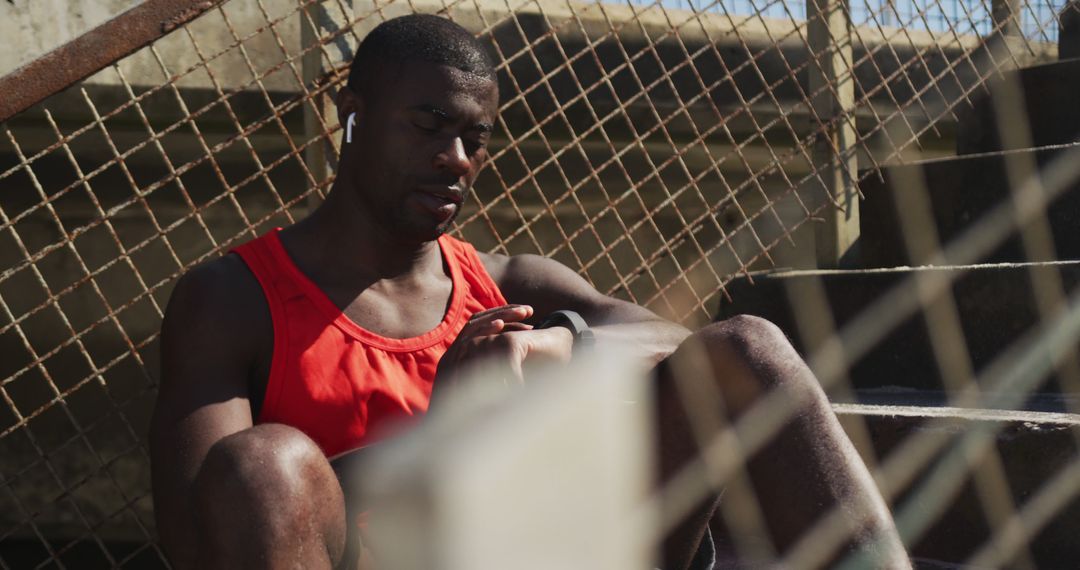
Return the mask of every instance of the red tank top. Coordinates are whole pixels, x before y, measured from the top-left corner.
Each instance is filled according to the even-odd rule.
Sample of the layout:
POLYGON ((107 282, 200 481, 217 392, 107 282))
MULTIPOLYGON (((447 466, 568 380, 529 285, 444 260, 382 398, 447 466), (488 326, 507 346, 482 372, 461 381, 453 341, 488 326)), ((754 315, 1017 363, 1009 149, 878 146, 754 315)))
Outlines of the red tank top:
POLYGON ((235 248, 260 283, 270 308, 274 335, 273 356, 265 396, 256 423, 283 423, 304 431, 329 456, 373 443, 372 436, 385 422, 420 415, 427 410, 438 361, 473 313, 507 303, 470 244, 443 235, 437 240, 453 284, 449 306, 441 323, 435 329, 414 338, 396 339, 376 335, 351 321, 288 257, 276 230, 235 248))

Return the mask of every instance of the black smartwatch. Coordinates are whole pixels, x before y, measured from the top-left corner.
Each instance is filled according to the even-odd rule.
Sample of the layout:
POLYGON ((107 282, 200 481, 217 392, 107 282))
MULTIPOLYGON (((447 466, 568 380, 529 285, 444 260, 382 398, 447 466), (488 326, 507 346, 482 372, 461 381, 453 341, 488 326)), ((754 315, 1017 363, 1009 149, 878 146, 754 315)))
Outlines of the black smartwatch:
POLYGON ((571 331, 573 335, 575 351, 580 347, 591 347, 595 342, 594 333, 588 326, 586 322, 577 312, 569 310, 558 310, 545 317, 541 324, 536 328, 541 329, 555 327, 564 327, 571 331))

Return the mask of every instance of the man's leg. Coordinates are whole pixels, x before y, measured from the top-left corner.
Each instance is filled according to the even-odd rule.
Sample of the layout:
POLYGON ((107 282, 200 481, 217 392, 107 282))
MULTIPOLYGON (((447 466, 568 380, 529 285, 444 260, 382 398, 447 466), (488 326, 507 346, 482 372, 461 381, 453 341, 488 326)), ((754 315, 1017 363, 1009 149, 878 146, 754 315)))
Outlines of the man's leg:
MULTIPOLYGON (((718 416, 711 427, 733 424, 772 395, 793 404, 789 420, 750 457, 745 466, 771 542, 781 557, 809 530, 838 504, 858 529, 830 560, 837 561, 854 552, 871 555, 875 568, 907 568, 911 567, 887 508, 862 461, 847 438, 813 374, 777 327, 760 318, 741 316, 708 326, 693 335, 658 370, 658 399, 662 482, 666 481, 700 453, 697 441, 703 433, 694 434, 694 413, 688 413, 679 389, 691 374, 691 382, 712 382, 702 394, 717 394, 718 416)), ((715 495, 703 499, 667 538, 663 546, 664 570, 686 569, 718 503, 715 495)))
POLYGON ((278 424, 262 424, 224 438, 211 449, 195 483, 194 493, 196 522, 202 547, 199 558, 204 568, 295 568, 328 569, 342 564, 346 541, 346 522, 343 496, 334 471, 316 444, 296 429, 278 424))

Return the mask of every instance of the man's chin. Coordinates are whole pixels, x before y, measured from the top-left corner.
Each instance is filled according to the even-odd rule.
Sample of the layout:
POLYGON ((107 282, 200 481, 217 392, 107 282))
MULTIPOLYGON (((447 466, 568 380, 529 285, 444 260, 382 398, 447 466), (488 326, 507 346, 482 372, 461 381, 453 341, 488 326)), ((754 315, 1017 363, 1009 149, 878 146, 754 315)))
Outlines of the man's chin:
POLYGON ((409 229, 412 231, 404 231, 398 232, 398 237, 400 241, 419 245, 420 244, 427 243, 436 240, 448 231, 452 227, 450 223, 435 226, 421 227, 414 227, 409 229))
POLYGON ((448 219, 436 225, 430 234, 432 234, 428 241, 436 239, 451 230, 454 222, 458 215, 460 209, 457 209, 448 219))
POLYGON ((421 244, 435 240, 452 229, 454 221, 459 213, 455 211, 453 215, 443 221, 437 221, 431 218, 421 219, 411 216, 403 218, 399 218, 397 223, 390 226, 397 239, 402 242, 421 244))

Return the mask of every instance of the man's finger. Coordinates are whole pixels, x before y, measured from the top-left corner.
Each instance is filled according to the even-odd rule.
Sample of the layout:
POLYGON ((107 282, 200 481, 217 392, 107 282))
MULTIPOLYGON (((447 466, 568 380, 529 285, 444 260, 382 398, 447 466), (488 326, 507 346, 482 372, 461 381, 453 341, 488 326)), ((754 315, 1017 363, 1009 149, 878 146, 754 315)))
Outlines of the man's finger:
POLYGON ((490 321, 482 319, 471 324, 469 328, 463 329, 462 334, 467 334, 477 337, 493 335, 504 332, 533 330, 533 326, 522 322, 513 321, 509 322, 499 318, 490 321))
POLYGON ((473 323, 471 328, 467 327, 469 334, 479 337, 497 334, 504 331, 507 323, 503 319, 496 318, 492 320, 481 320, 473 323))
POLYGON ((533 314, 533 309, 530 305, 512 304, 487 309, 473 314, 469 320, 474 320, 488 318, 492 316, 496 316, 505 320, 512 320, 516 321, 525 319, 533 314))
POLYGON ((505 323, 504 320, 493 315, 489 315, 481 318, 468 321, 459 334, 459 338, 468 338, 495 334, 501 331, 505 323))
POLYGON ((479 336, 495 334, 501 331, 506 323, 522 321, 532 315, 533 310, 531 306, 525 305, 507 305, 479 312, 473 315, 463 328, 459 336, 479 336))

